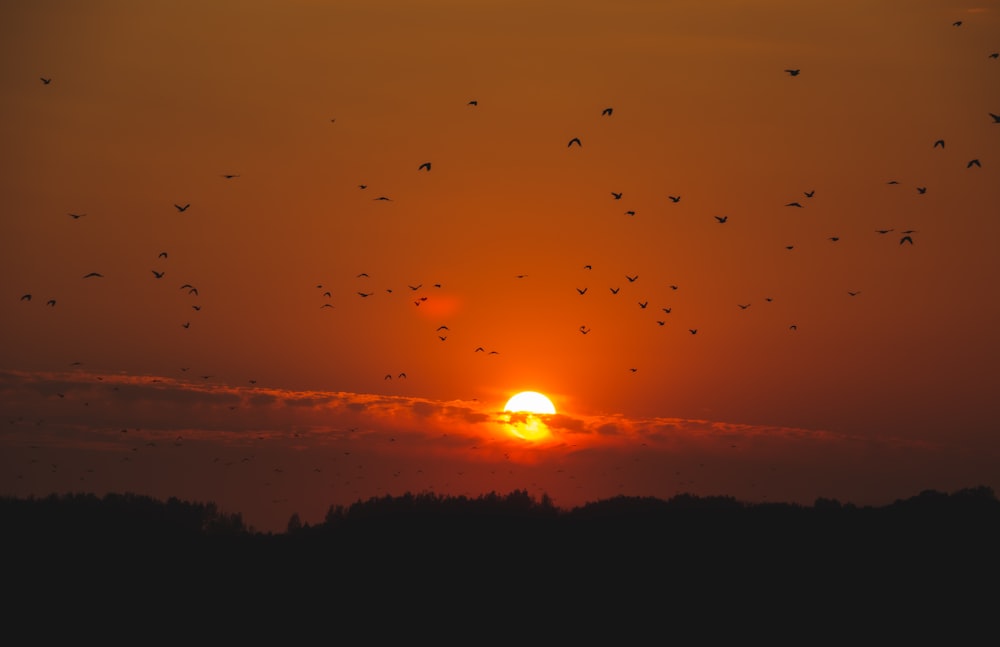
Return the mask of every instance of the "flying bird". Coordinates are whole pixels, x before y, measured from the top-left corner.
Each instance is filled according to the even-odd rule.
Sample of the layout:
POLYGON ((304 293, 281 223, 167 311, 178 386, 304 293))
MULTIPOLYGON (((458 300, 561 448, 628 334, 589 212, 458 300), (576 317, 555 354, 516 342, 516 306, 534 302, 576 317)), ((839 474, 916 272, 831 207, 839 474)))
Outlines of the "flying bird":
POLYGON ((720 223, 726 223, 728 219, 728 216, 715 216, 715 219, 720 223))
POLYGON ((990 113, 989 113, 994 123, 1000 123, 1000 114, 990 113))
POLYGON ((29 301, 32 299, 32 295, 29 293, 21 296, 20 299, 22 301, 29 301))
POLYGON ((619 192, 611 192, 612 196, 613 194, 614 199, 619 200, 623 197, 623 193, 619 192))
POLYGON ((183 212, 187 210, 190 206, 190 204, 186 204, 182 206, 180 205, 174 204, 175 208, 180 212, 183 212))
POLYGON ((989 53, 989 58, 996 59, 1000 58, 1000 52, 994 52, 990 54, 989 53))
POLYGON ((945 142, 943 139, 939 139, 935 141, 933 146, 934 148, 938 148, 939 147, 943 149, 945 146, 945 142))
POLYGON ((620 288, 609 288, 612 293, 617 295, 620 289, 620 288))
POLYGON ((648 301, 640 301, 642 302, 638 302, 638 304, 642 309, 646 309, 648 304, 648 301))
POLYGON ((637 213, 633 210, 629 210, 625 212, 625 215, 632 216, 633 216, 637 213))
POLYGON ((922 195, 926 193, 927 189, 926 187, 917 187, 917 189, 918 193, 922 195))
POLYGON ((602 110, 602 116, 611 116, 613 113, 613 108, 609 107, 602 110))
POLYGON ((238 178, 241 176, 238 174, 225 174, 221 175, 226 179, 231 179, 238 178))
POLYGON ((67 214, 72 218, 74 219, 78 219, 83 217, 87 215, 88 214, 82 213, 80 214, 72 213, 67 214))
POLYGON ((165 252, 161 252, 158 254, 158 258, 164 258, 164 259, 168 258, 168 253, 164 251, 165 252))
POLYGON ((900 240, 900 245, 901 245, 908 242, 908 243, 913 244, 913 240, 911 236, 907 234, 903 236, 900 240))
POLYGON ((967 163, 966 168, 970 168, 973 166, 981 167, 981 162, 977 159, 972 159, 967 163))
POLYGON ((83 276, 83 278, 99 277, 103 277, 103 274, 102 274, 95 272, 91 272, 83 276))
POLYGON ((51 299, 46 302, 46 305, 53 307, 56 305, 56 301, 55 299, 51 299))
POLYGON ((962 25, 964 23, 960 20, 952 23, 953 26, 958 27, 962 25))
POLYGON ((631 275, 626 275, 625 277, 629 282, 633 282, 637 280, 638 279, 638 275, 630 276, 631 275))
POLYGON ((689 329, 689 331, 692 335, 697 334, 698 330, 699 329, 689 329))
POLYGON ((418 170, 422 170, 426 169, 428 171, 432 170, 431 169, 431 162, 423 162, 418 168, 418 170))
POLYGON ((367 185, 365 184, 359 184, 358 187, 363 190, 367 188, 367 185))
POLYGON ((44 77, 40 77, 40 79, 44 85, 47 85, 51 83, 52 79, 44 77))
POLYGON ((798 76, 800 73, 800 69, 785 69, 784 71, 790 75, 791 77, 798 76))
POLYGON ((667 197, 674 203, 678 203, 679 202, 681 198, 680 196, 675 196, 671 195, 667 197))
POLYGON ((380 196, 378 197, 373 199, 373 200, 380 201, 392 201, 391 199, 385 196, 380 196))
POLYGON ((580 295, 584 295, 587 292, 588 288, 576 288, 578 292, 580 295))
POLYGON ((159 279, 164 277, 165 272, 162 271, 152 270, 151 270, 155 278, 159 279))
POLYGON ((795 201, 788 203, 784 206, 793 207, 797 207, 802 208, 802 204, 796 201, 795 201))
POLYGON ((478 105, 478 101, 476 100, 471 100, 466 104, 472 106, 476 106, 478 105))
POLYGON ((575 144, 582 147, 582 145, 581 141, 578 137, 574 137, 568 142, 567 147, 569 147, 575 144))
POLYGON ((812 198, 815 194, 815 190, 811 190, 809 191, 803 191, 804 195, 808 198, 812 198))

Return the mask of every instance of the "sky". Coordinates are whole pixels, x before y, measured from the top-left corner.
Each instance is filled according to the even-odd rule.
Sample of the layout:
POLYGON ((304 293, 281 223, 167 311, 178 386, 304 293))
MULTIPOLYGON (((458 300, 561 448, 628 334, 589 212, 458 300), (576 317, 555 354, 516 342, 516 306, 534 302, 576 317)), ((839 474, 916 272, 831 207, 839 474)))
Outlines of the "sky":
POLYGON ((23 497, 74 492, 127 492, 213 503, 259 530, 281 532, 292 514, 319 523, 331 506, 405 492, 471 496, 520 489, 566 508, 618 495, 668 497, 681 493, 812 504, 818 497, 875 506, 924 491, 1000 485, 1000 428, 997 417, 1000 255, 1000 78, 1000 1, 877 0, 671 0, 431 0, 29 1, 0 4, 0 193, 0 494, 23 497), (507 398, 525 389, 548 395, 557 414, 504 413, 507 398))

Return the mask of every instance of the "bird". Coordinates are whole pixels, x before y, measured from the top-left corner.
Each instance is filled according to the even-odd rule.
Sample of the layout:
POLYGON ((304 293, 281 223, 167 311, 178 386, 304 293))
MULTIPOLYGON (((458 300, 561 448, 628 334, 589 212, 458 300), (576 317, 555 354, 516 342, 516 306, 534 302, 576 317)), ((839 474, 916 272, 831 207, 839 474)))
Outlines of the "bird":
POLYGON ((373 200, 380 201, 392 201, 391 199, 385 196, 380 196, 378 197, 373 199, 373 200))
POLYGON ((165 250, 164 252, 160 252, 158 255, 158 258, 164 258, 164 259, 168 258, 168 254, 165 250))
POLYGON ((40 79, 44 85, 49 85, 53 79, 45 77, 40 77, 40 79))
POLYGON ((636 373, 638 369, 634 367, 633 367, 629 369, 630 372, 635 373, 636 373))
POLYGON ((407 376, 405 372, 400 372, 397 377, 401 379, 405 379, 407 376))
POLYGON ((797 207, 802 208, 802 204, 796 201, 795 201, 788 203, 784 206, 793 207, 797 207))
POLYGON ((67 214, 72 218, 74 219, 78 219, 83 217, 87 215, 88 214, 83 213, 79 214, 75 213, 71 213, 67 214))
POLYGON ((638 279, 638 275, 631 276, 629 275, 625 275, 625 277, 629 282, 633 282, 637 280, 638 279))
POLYGON ((588 264, 583 266, 583 269, 591 270, 592 269, 592 265, 588 264))
POLYGON ((358 274, 357 273, 356 278, 368 278, 369 276, 366 272, 362 272, 358 274))
POLYGON ((372 295, 373 293, 360 292, 360 291, 356 293, 362 297, 367 297, 372 295))
POLYGON ((365 184, 359 184, 358 187, 363 190, 367 188, 367 185, 365 184))
POLYGON ((728 219, 728 216, 715 216, 715 219, 720 223, 726 223, 728 219))
POLYGON ((622 192, 611 192, 612 196, 613 194, 614 199, 619 200, 622 198, 623 194, 622 192))
POLYGON ((790 75, 791 77, 798 76, 800 73, 800 69, 785 69, 784 71, 790 75))
POLYGON ((646 309, 648 304, 648 301, 641 301, 637 303, 642 309, 646 309))
POLYGON ((190 322, 186 322, 182 324, 182 328, 183 327, 186 329, 190 327, 190 322))
POLYGON ((226 179, 231 179, 238 178, 241 176, 238 174, 225 174, 221 175, 226 179))
POLYGON ((790 331, 791 330, 797 330, 797 325, 793 324, 789 326, 790 331))
POLYGON ((602 110, 602 116, 611 116, 613 113, 613 108, 609 107, 602 110))
POLYGON ((574 143, 575 144, 582 147, 582 145, 581 141, 578 137, 574 137, 568 142, 567 147, 571 147, 574 143))
POLYGON ((620 288, 609 288, 612 293, 617 295, 620 289, 620 288))
POLYGON ((418 170, 422 170, 426 169, 428 171, 432 170, 431 169, 431 162, 423 162, 418 168, 418 170))
POLYGON ((934 148, 938 148, 939 147, 943 149, 945 146, 945 142, 943 139, 939 139, 935 141, 933 146, 934 148))
POLYGON ((467 104, 467 105, 472 106, 476 106, 478 105, 478 101, 476 100, 470 100, 467 104))
POLYGON ((1000 124, 1000 114, 990 113, 989 113, 994 123, 996 123, 1000 124))
POLYGON ((989 58, 996 59, 1000 58, 1000 52, 994 52, 988 55, 989 58))
POLYGON ((908 242, 912 245, 913 244, 913 240, 911 236, 907 234, 907 235, 902 236, 900 240, 900 245, 901 245, 908 242))
POLYGON ((963 23, 963 21, 959 20, 952 23, 953 26, 958 27, 962 25, 963 23))
POLYGON ((748 304, 737 304, 739 308, 744 310, 748 308, 752 304, 746 303, 748 304))
POLYGON ((580 295, 584 295, 587 292, 588 288, 576 288, 578 292, 580 295))
POLYGON ((585 325, 581 325, 579 329, 581 333, 585 335, 589 333, 592 330, 585 325))
POLYGON ((32 299, 32 295, 29 293, 25 293, 27 294, 23 294, 20 298, 21 301, 29 301, 32 299))
POLYGON ((387 374, 384 376, 384 380, 390 380, 392 379, 392 375, 391 374, 387 374))
POLYGON ((672 312, 672 308, 670 307, 662 307, 661 310, 667 314, 669 314, 672 312))
POLYGON ((423 284, 419 284, 415 286, 413 285, 408 285, 408 286, 411 290, 415 291, 421 288, 423 284))
POLYGON ((875 229, 876 233, 882 234, 886 234, 891 232, 895 230, 890 228, 891 229, 880 229, 876 230, 875 229))
POLYGON ((56 304, 56 300, 54 299, 49 299, 46 303, 47 306, 54 307, 56 304))
POLYGON ((104 276, 104 275, 97 272, 91 272, 83 276, 83 278, 87 278, 96 277, 100 278, 104 276))
POLYGON ((689 331, 692 335, 697 334, 698 330, 699 329, 689 329, 689 331))
POLYGON ((441 325, 436 329, 437 331, 446 330, 450 330, 448 326, 446 325, 441 325))
POLYGON ((856 295, 860 294, 860 291, 848 291, 848 294, 853 297, 854 296, 858 296, 856 295))
POLYGON ((681 197, 679 196, 669 195, 668 198, 669 199, 674 203, 678 203, 681 199, 681 197))
POLYGON ((837 236, 830 236, 832 237, 828 237, 828 240, 835 242, 839 241, 841 239, 837 236))
POLYGON ((811 198, 815 195, 815 190, 811 190, 809 191, 805 191, 803 192, 806 198, 811 198))
POLYGON ((155 278, 159 279, 163 277, 165 273, 164 271, 151 270, 154 275, 155 278))
POLYGON ((896 180, 889 180, 891 181, 887 181, 887 184, 892 185, 896 185, 900 183, 896 180))
POLYGON ((922 195, 926 193, 927 189, 926 187, 917 187, 917 189, 918 193, 922 195))
POLYGON ((633 210, 629 210, 625 212, 625 215, 632 216, 633 216, 637 213, 633 210))
POLYGON ((187 210, 190 206, 190 204, 186 204, 182 206, 180 205, 174 204, 175 208, 180 212, 183 212, 187 210))
POLYGON ((970 168, 973 166, 981 167, 981 163, 980 163, 979 159, 972 159, 967 163, 966 168, 970 168))

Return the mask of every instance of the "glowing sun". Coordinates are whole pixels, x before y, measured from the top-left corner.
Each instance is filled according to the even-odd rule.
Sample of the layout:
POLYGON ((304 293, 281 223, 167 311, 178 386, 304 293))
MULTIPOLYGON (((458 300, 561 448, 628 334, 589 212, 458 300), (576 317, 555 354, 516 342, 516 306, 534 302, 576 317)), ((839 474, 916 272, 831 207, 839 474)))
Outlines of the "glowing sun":
POLYGON ((507 415, 507 422, 510 433, 522 439, 532 441, 540 440, 549 436, 549 430, 545 423, 539 416, 555 414, 556 410, 550 399, 541 393, 530 391, 525 391, 512 396, 505 405, 504 411, 507 415))
POLYGON ((548 397, 540 393, 532 391, 524 391, 512 396, 507 402, 504 409, 505 412, 523 412, 537 414, 555 414, 556 412, 554 405, 548 397))

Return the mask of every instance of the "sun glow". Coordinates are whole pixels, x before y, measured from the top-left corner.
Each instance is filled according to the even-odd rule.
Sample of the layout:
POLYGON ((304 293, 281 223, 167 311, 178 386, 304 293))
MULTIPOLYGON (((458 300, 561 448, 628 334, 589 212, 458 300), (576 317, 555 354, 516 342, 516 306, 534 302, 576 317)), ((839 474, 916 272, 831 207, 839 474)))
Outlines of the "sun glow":
POLYGON ((541 393, 530 391, 525 391, 512 396, 507 402, 503 410, 507 415, 507 424, 511 433, 520 438, 533 441, 542 439, 549 435, 549 430, 541 416, 555 414, 556 410, 550 399, 541 393))

